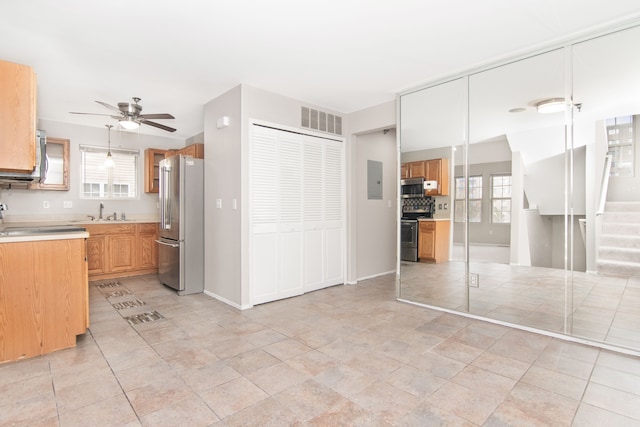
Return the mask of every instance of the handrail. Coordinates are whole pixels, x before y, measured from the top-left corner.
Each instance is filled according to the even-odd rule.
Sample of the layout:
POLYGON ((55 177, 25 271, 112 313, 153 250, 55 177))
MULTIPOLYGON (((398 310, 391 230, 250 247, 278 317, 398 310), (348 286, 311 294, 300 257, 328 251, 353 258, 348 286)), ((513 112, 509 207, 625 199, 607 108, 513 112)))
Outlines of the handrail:
POLYGON ((606 202, 606 198, 608 190, 609 180, 612 163, 612 154, 608 153, 605 157, 605 164, 602 177, 600 193, 599 206, 595 216, 603 215, 605 207, 606 202))

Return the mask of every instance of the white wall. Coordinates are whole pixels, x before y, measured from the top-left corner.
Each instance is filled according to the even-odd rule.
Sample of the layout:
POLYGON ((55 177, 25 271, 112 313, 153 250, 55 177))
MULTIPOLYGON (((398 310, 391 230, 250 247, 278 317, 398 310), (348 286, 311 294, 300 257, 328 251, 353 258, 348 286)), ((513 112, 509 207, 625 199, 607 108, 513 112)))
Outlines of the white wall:
POLYGON ((396 132, 393 128, 386 133, 382 130, 357 136, 356 143, 356 198, 357 202, 356 211, 356 258, 357 262, 356 269, 359 280, 378 275, 395 271, 397 254, 396 248, 397 234, 397 190, 398 186, 397 177, 396 132), (380 161, 383 166, 382 185, 383 183, 382 200, 369 200, 367 184, 367 164, 369 160, 380 161))
MULTIPOLYGON (((46 131, 47 136, 70 140, 70 148, 69 171, 70 187, 69 191, 31 190, 22 189, 4 190, 0 189, 0 200, 8 205, 8 211, 4 212, 6 221, 38 221, 52 219, 79 219, 89 215, 98 215, 100 203, 96 200, 80 200, 80 156, 79 145, 107 146, 108 133, 106 128, 100 128, 43 120, 39 120, 38 128, 46 131), (72 208, 63 208, 63 201, 72 201, 72 208), (42 201, 49 201, 50 208, 44 209, 42 201)), ((131 218, 141 217, 146 218, 155 218, 158 214, 157 202, 158 196, 154 193, 150 194, 144 193, 144 150, 150 147, 163 149, 170 148, 180 148, 184 146, 184 140, 175 138, 140 134, 136 132, 119 131, 114 128, 111 132, 111 147, 134 148, 140 149, 138 180, 140 198, 136 200, 118 201, 105 201, 105 215, 115 211, 119 214, 124 211, 131 218)))

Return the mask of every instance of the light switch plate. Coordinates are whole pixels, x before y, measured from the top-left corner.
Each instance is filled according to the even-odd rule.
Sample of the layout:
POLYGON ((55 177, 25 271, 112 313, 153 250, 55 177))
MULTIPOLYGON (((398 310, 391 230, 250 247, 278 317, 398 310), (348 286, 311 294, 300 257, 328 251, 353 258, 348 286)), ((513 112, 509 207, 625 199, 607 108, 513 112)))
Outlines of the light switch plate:
POLYGON ((63 201, 63 208, 72 208, 72 201, 63 201))

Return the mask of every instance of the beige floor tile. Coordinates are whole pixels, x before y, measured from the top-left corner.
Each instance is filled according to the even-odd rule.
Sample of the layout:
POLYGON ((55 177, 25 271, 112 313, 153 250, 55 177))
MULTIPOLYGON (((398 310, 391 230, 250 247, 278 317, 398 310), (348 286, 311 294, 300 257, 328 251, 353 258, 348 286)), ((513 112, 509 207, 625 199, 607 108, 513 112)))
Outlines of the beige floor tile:
POLYGON ((517 380, 521 378, 531 365, 528 363, 491 353, 485 352, 473 361, 472 365, 504 376, 510 378, 517 380))
POLYGON ((405 391, 399 389, 385 382, 378 381, 361 391, 350 396, 351 400, 361 407, 369 411, 379 418, 390 424, 395 424, 407 414, 415 408, 421 399, 405 391))
POLYGON ((270 396, 253 383, 244 377, 239 377, 200 394, 202 398, 220 419, 228 417, 269 397, 270 396))
POLYGON ((580 402, 537 387, 522 383, 518 383, 507 397, 497 408, 488 420, 487 425, 497 426, 506 425, 570 426, 579 403, 580 402))
POLYGON ((276 399, 294 413, 295 417, 305 422, 320 415, 333 407, 347 402, 346 398, 332 389, 321 384, 313 380, 306 381, 286 389, 274 395, 276 399))
POLYGON ((224 360, 225 363, 243 375, 247 375, 266 367, 280 363, 278 359, 261 349, 254 349, 229 358, 224 360))
POLYGON ((296 418, 292 411, 272 397, 271 397, 234 414, 224 419, 224 423, 228 426, 233 427, 262 426, 269 427, 297 425, 301 425, 302 420, 296 418))
POLYGON ((583 402, 633 419, 640 422, 640 396, 592 382, 588 385, 582 400, 583 402))
POLYGON ((331 388, 345 396, 350 396, 360 392, 376 381, 375 378, 360 371, 349 367, 345 365, 338 364, 338 365, 322 372, 314 377, 315 380, 324 385, 331 388))
POLYGON ((128 391, 126 394, 138 417, 142 417, 156 411, 171 405, 177 401, 185 399, 193 395, 193 393, 183 380, 172 376, 170 379, 163 380, 128 391))
POLYGON ((65 427, 70 426, 86 426, 89 424, 97 426, 103 426, 132 425, 139 424, 138 419, 135 413, 126 398, 122 393, 109 398, 103 399, 83 407, 67 412, 60 413, 60 425, 65 427))
POLYGON ((237 378, 241 377, 241 374, 221 360, 217 360, 208 365, 181 370, 180 375, 188 386, 193 390, 197 392, 206 391, 237 378))
POLYGON ((68 412, 121 394, 122 390, 116 378, 112 375, 108 375, 95 378, 91 378, 83 382, 79 382, 69 386, 60 389, 56 389, 56 400, 60 413, 68 412))
POLYGON ((576 400, 580 400, 587 384, 587 381, 579 378, 544 368, 534 365, 527 372, 522 378, 521 382, 541 388, 576 400))
POLYGON ((288 338, 262 347, 262 349, 280 360, 285 361, 299 355, 303 354, 312 350, 313 349, 294 339, 288 338))
POLYGON ((487 390, 483 393, 449 382, 441 387, 427 398, 425 402, 434 407, 452 414, 469 422, 481 425, 487 420, 502 401, 502 397, 494 397, 492 392, 487 390))
POLYGON ((447 382, 446 380, 437 377, 427 372, 420 370, 408 365, 404 365, 391 373, 385 378, 386 382, 399 389, 407 392, 419 398, 424 398, 431 394, 447 382))
POLYGON ((302 373, 285 363, 281 362, 249 373, 245 376, 270 395, 276 394, 288 388, 296 385, 308 379, 310 375, 302 373))
POLYGON ((288 365, 303 373, 311 376, 315 376, 329 369, 331 369, 337 366, 337 362, 329 356, 316 350, 313 350, 289 359, 286 362, 288 365))
MULTIPOLYGON (((45 393, 30 396, 19 400, 15 400, 6 405, 0 405, 0 425, 5 426, 25 426, 48 425, 57 425, 51 424, 51 420, 55 419, 57 423, 58 411, 56 405, 56 399, 53 393, 45 393)), ((3 397, 7 392, 2 392, 3 397)))
POLYGON ((304 423, 307 425, 320 427, 337 426, 366 427, 376 427, 391 426, 391 424, 386 422, 370 412, 360 407, 350 400, 347 400, 336 406, 332 407, 321 414, 304 423))
POLYGON ((638 425, 638 420, 632 419, 616 413, 584 403, 581 403, 575 416, 572 426, 577 427, 608 426, 633 427, 638 425))
POLYGON ((475 427, 477 425, 466 420, 449 412, 433 406, 427 402, 423 402, 401 419, 396 425, 404 427, 427 426, 447 426, 470 427, 475 427))

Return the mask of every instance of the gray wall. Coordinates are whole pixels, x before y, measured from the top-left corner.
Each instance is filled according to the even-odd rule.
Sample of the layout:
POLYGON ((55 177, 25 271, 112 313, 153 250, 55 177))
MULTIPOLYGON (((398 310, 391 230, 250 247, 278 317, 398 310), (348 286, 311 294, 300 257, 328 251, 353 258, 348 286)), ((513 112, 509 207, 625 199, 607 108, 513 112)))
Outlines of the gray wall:
MULTIPOLYGON (((28 190, 24 189, 0 190, 0 200, 8 205, 9 210, 4 212, 6 221, 32 221, 78 219, 87 215, 97 215, 99 210, 98 201, 80 199, 80 156, 79 145, 107 146, 107 129, 45 120, 39 120, 38 128, 47 131, 47 136, 70 140, 70 157, 69 161, 70 187, 69 191, 28 190), (72 201, 72 208, 63 208, 63 201, 72 201), (48 201, 51 208, 43 209, 43 201, 48 201)), ((159 195, 144 193, 144 150, 150 147, 163 149, 184 147, 185 143, 183 139, 150 135, 118 130, 114 128, 111 131, 111 146, 140 150, 138 168, 139 200, 105 201, 105 212, 126 212, 131 219, 137 216, 146 218, 158 216, 157 201, 159 195)))
POLYGON ((356 145, 356 172, 357 176, 356 193, 357 204, 356 208, 357 214, 356 234, 357 238, 356 252, 358 280, 395 271, 397 254, 396 250, 397 228, 397 190, 398 186, 397 177, 396 134, 395 129, 391 129, 385 134, 383 130, 357 136, 356 145), (369 200, 367 192, 367 160, 379 161, 383 164, 382 195, 382 200, 369 200))

